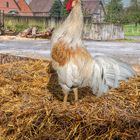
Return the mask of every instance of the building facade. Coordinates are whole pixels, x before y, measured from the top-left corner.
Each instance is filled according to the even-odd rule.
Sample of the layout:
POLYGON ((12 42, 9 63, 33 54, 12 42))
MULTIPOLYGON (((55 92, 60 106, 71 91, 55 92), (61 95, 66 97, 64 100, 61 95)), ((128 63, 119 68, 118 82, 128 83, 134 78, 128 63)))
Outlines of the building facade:
POLYGON ((18 5, 15 0, 0 0, 0 10, 5 10, 3 11, 7 14, 13 13, 17 14, 20 13, 20 9, 18 5))
POLYGON ((33 14, 28 4, 27 4, 25 0, 0 0, 0 10, 3 10, 5 14, 17 15, 26 16, 33 16, 33 14))

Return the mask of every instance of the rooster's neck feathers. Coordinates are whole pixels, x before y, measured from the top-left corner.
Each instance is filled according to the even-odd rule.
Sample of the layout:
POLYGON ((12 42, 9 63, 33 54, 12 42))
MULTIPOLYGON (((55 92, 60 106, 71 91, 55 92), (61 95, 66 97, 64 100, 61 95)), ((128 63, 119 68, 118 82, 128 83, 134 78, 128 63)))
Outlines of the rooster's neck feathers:
POLYGON ((62 41, 70 45, 68 46, 73 48, 78 46, 81 47, 82 47, 82 40, 81 40, 83 25, 83 16, 81 8, 81 4, 79 3, 75 5, 70 14, 62 25, 57 29, 56 30, 53 34, 52 39, 52 46, 56 43, 60 41, 62 41))

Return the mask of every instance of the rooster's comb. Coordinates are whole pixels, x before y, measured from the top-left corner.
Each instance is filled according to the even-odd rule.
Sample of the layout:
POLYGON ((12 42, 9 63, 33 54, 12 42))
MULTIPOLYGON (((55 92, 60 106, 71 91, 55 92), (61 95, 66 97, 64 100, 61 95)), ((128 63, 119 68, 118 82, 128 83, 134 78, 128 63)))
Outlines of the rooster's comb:
POLYGON ((72 1, 74 0, 68 0, 67 4, 66 5, 66 9, 69 13, 71 11, 72 7, 72 1))

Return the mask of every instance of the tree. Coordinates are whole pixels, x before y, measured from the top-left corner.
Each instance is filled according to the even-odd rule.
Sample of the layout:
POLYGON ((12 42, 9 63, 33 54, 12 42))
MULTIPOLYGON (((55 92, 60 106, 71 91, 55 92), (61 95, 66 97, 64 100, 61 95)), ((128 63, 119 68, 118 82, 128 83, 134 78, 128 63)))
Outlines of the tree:
POLYGON ((105 17, 105 21, 111 23, 122 23, 122 19, 123 9, 123 5, 122 0, 112 0, 108 3, 107 8, 107 13, 105 17))
POLYGON ((140 24, 140 0, 131 0, 130 6, 128 7, 127 12, 127 16, 129 23, 135 23, 136 27, 139 22, 140 24))
POLYGON ((61 14, 64 18, 65 17, 69 15, 69 11, 68 13, 66 9, 66 5, 68 1, 69 0, 64 0, 61 12, 61 14))
POLYGON ((60 0, 55 0, 53 5, 50 11, 50 16, 58 17, 62 16, 61 15, 62 4, 60 0))
POLYGON ((136 7, 140 6, 140 0, 131 0, 130 3, 130 5, 136 7))

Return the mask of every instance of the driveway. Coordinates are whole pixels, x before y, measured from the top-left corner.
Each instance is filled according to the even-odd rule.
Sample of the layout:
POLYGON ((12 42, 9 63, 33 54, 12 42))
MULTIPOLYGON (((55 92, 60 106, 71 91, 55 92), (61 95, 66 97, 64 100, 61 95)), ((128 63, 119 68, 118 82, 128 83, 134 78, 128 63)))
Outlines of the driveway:
MULTIPOLYGON (((120 59, 131 64, 135 64, 140 65, 140 43, 136 43, 118 42, 107 42, 89 41, 83 41, 85 45, 88 50, 92 55, 93 56, 103 54, 115 57, 120 59)), ((24 56, 33 58, 46 59, 50 58, 50 41, 46 40, 9 40, 11 41, 4 40, 0 40, 0 53, 9 54, 20 56, 24 56)))

